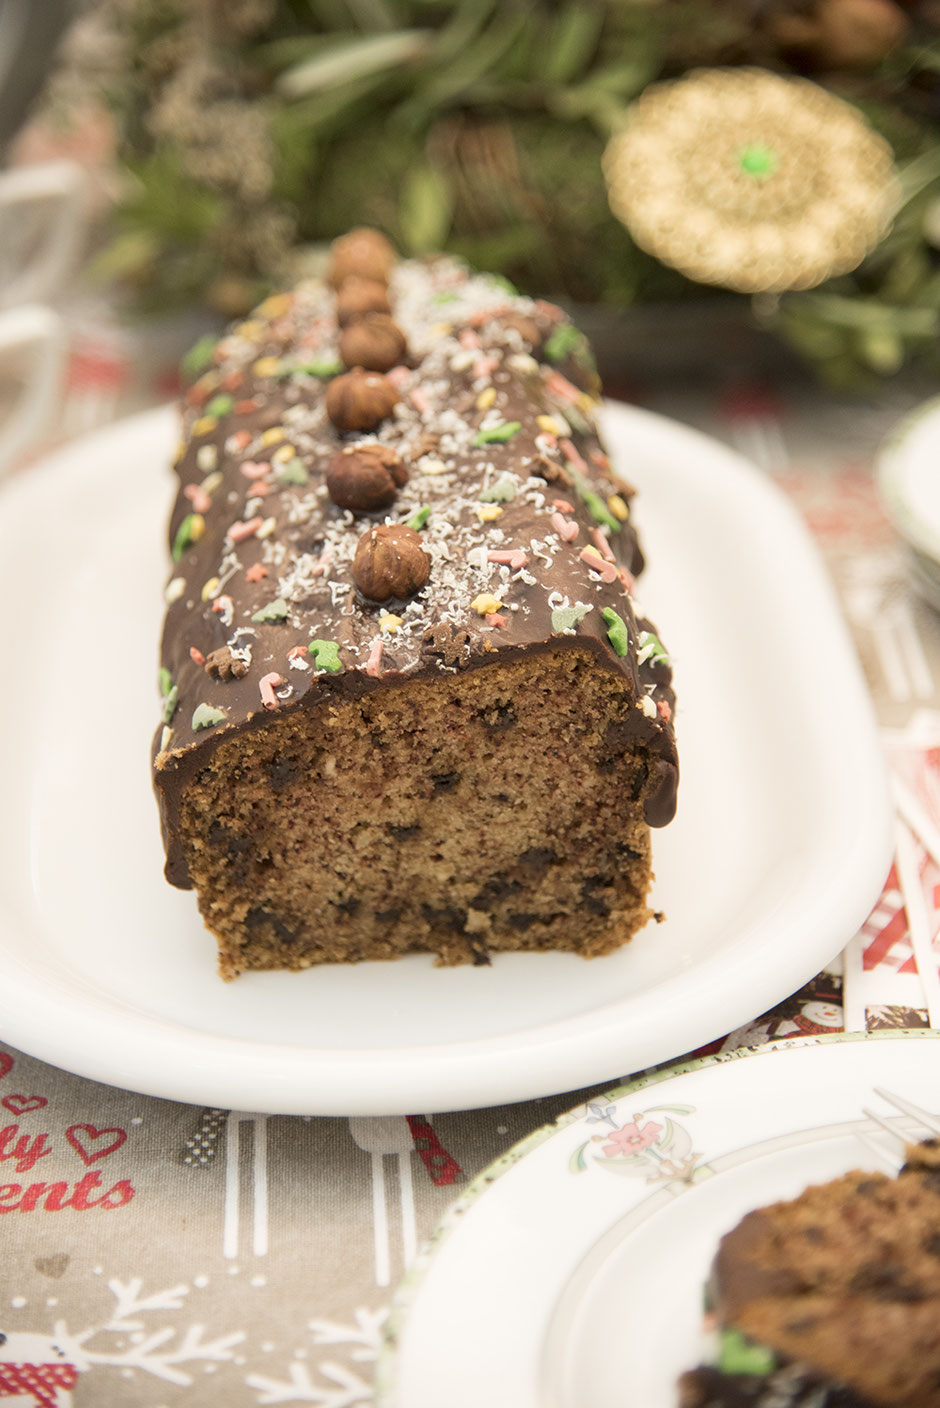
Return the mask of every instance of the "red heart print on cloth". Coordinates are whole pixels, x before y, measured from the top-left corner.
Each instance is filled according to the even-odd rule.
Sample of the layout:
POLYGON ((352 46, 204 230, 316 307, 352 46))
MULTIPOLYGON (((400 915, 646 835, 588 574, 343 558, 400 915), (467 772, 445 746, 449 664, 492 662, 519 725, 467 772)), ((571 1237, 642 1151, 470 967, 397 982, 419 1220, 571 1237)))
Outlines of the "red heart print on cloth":
POLYGON ((4 1097, 0 1103, 9 1111, 17 1115, 44 1107, 48 1103, 46 1098, 41 1096, 30 1096, 19 1094, 12 1094, 4 1097))
POLYGON ((90 1124, 75 1124, 66 1129, 66 1139, 88 1166, 116 1151, 126 1140, 127 1136, 125 1130, 118 1128, 99 1129, 90 1124), (99 1141, 105 1139, 112 1135, 111 1141, 98 1148, 94 1147, 99 1141))
POLYGON ((14 1064, 13 1059, 7 1052, 0 1051, 0 1079, 8 1074, 14 1064))

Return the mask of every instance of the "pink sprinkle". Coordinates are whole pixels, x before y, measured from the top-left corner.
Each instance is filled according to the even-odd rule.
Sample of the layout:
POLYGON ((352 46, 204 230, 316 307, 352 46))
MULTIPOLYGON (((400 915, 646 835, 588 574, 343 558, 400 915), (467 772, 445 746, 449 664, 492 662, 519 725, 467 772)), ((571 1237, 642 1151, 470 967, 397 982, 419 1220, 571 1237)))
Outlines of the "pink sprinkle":
POLYGON ((374 640, 372 648, 365 667, 367 674, 373 677, 379 676, 381 672, 380 667, 380 662, 384 644, 381 638, 374 640))
POLYGON ((205 514, 211 507, 212 501, 210 495, 197 484, 189 484, 183 490, 184 496, 191 502, 193 509, 196 513, 205 514))
POLYGON ((598 467, 605 470, 609 470, 610 466, 610 462, 608 456, 598 449, 595 449, 590 452, 590 458, 593 464, 598 467))
POLYGON ((573 513, 575 508, 567 501, 563 499, 555 499, 552 502, 552 507, 562 513, 573 513))
POLYGON ((274 671, 264 676, 259 682, 259 688, 263 706, 269 710, 278 707, 279 701, 274 691, 276 687, 284 683, 283 677, 274 671))
POLYGON ((237 452, 245 448, 251 443, 252 437, 251 432, 246 429, 241 429, 229 436, 226 442, 226 446, 237 452))
POLYGON ((587 547, 580 553, 580 558, 593 570, 597 572, 605 583, 610 583, 617 580, 619 575, 616 566, 612 563, 605 561, 594 548, 587 547))
POLYGON ((268 575, 268 570, 262 563, 258 562, 248 568, 245 574, 246 581, 254 583, 263 579, 268 575))
POLYGON ((499 365, 498 359, 491 357, 480 357, 474 363, 472 369, 472 375, 474 379, 480 379, 488 377, 491 372, 499 365))
POLYGON ((466 349, 471 350, 480 348, 482 344, 478 334, 470 328, 464 328, 459 335, 459 343, 466 349))
POLYGON ((672 709, 667 700, 659 700, 657 703, 657 709, 662 719, 667 722, 671 720, 672 716, 672 709))
POLYGON ((507 623, 507 617, 499 613, 487 613, 485 617, 487 624, 493 627, 500 628, 505 627, 507 623))
POLYGON ((332 561, 332 552, 328 548, 311 570, 312 575, 320 575, 326 573, 332 561))
POLYGON ((618 575, 623 585, 628 594, 632 594, 635 584, 635 577, 624 568, 620 568, 618 575))
POLYGON ((525 566, 527 562, 527 554, 521 549, 501 551, 491 551, 487 553, 487 560, 490 562, 509 565, 513 570, 517 570, 525 566))
POLYGON ((226 595, 222 595, 217 597, 213 604, 212 609, 213 613, 221 613, 225 611, 233 611, 234 605, 230 596, 226 595))
POLYGON ((396 366, 388 371, 385 375, 387 380, 391 383, 396 390, 400 390, 411 374, 411 370, 405 366, 396 366))
POLYGON ((296 645, 288 652, 287 657, 290 660, 298 657, 299 656, 305 656, 309 653, 306 645, 296 645))
POLYGON ((468 324, 474 327, 478 327, 511 311, 509 306, 505 303, 484 309, 470 315, 467 320, 468 324))
POLYGON ((205 664, 205 656, 199 649, 194 646, 190 648, 189 652, 192 659, 196 664, 200 666, 205 664))
POLYGON ((266 480, 256 480, 252 485, 252 494, 256 496, 265 497, 273 491, 273 486, 266 480))
POLYGON ((246 461, 240 467, 241 473, 250 480, 254 480, 263 478, 271 471, 271 465, 267 462, 262 462, 246 461))
POLYGON ((253 536, 261 526, 263 521, 260 517, 255 517, 245 522, 238 521, 231 525, 228 535, 232 541, 237 543, 253 536))
POLYGON ((565 402, 572 403, 578 400, 581 394, 578 388, 565 378, 556 370, 551 370, 545 378, 546 388, 565 402))
POLYGON ((554 529, 562 539, 569 542, 574 540, 579 535, 579 526, 576 522, 564 518, 561 513, 556 512, 551 517, 551 524, 554 529))
POLYGON ((534 311, 555 321, 561 320, 564 316, 563 311, 557 306, 549 302, 542 300, 537 300, 534 306, 534 311))
POLYGON ((419 387, 415 387, 409 393, 412 402, 420 414, 424 415, 429 413, 431 409, 430 404, 424 391, 419 387))
POLYGON ((592 535, 593 540, 601 552, 602 556, 608 561, 614 561, 614 556, 610 548, 606 537, 600 528, 594 528, 592 535))
POLYGON ((554 449, 558 443, 558 438, 555 434, 547 432, 541 432, 535 439, 535 446, 542 452, 554 449))
POLYGON ((560 440, 560 447, 569 463, 578 471, 586 474, 588 471, 588 466, 569 438, 560 440))

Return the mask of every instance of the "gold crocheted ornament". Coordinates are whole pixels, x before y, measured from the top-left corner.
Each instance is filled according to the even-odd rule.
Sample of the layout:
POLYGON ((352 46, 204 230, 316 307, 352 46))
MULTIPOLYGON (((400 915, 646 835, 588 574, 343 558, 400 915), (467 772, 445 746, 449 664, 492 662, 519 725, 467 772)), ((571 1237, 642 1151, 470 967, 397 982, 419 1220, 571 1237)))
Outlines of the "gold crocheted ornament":
POLYGON ((630 109, 626 128, 611 139, 603 158, 611 207, 640 247, 693 280, 751 293, 809 288, 856 267, 887 233, 901 196, 890 147, 853 107, 811 82, 747 68, 696 71, 676 81, 651 86, 630 109))

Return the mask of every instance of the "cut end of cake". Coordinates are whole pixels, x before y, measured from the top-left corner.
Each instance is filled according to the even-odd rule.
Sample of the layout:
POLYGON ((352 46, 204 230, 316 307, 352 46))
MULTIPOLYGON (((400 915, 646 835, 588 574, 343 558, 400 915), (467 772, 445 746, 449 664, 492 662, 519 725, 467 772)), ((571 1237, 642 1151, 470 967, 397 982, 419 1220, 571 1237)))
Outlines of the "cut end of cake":
POLYGON ((205 922, 218 941, 220 973, 228 979, 250 969, 302 969, 316 964, 397 958, 410 951, 431 952, 441 964, 486 964, 495 952, 559 949, 589 956, 609 953, 629 940, 652 917, 646 899, 651 880, 648 808, 662 805, 663 782, 639 741, 641 715, 628 679, 606 668, 589 649, 552 649, 434 679, 411 679, 349 699, 338 695, 280 712, 218 748, 180 790, 177 840, 205 922))

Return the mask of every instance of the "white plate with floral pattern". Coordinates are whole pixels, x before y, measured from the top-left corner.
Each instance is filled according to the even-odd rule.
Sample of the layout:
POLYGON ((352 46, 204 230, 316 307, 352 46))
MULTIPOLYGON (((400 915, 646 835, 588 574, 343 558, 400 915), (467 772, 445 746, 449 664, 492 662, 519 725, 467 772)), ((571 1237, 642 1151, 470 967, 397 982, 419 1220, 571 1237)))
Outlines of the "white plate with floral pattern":
POLYGON ((929 1133, 876 1095, 880 1088, 940 1115, 940 1031, 805 1038, 701 1060, 614 1089, 527 1138, 477 1178, 440 1225, 396 1293, 377 1376, 377 1408, 625 1408, 677 1408, 676 1377, 702 1361, 702 1291, 719 1239, 750 1210, 856 1168, 895 1172, 901 1145, 865 1114, 875 1110, 911 1139, 929 1133))
POLYGON ((168 407, 111 426, 25 472, 0 494, 0 597, 4 602, 4 690, 0 691, 0 1034, 13 1046, 82 1075, 154 1095, 217 1107, 304 1114, 392 1114, 496 1104, 593 1084, 676 1057, 732 1030, 799 988, 843 948, 866 918, 882 887, 891 851, 891 814, 873 708, 835 597, 808 533, 779 491, 727 447, 651 413, 611 404, 603 426, 616 465, 639 489, 637 516, 648 558, 641 596, 675 658, 681 780, 677 820, 653 837, 654 907, 666 915, 619 952, 589 962, 565 953, 500 954, 491 967, 435 968, 429 955, 412 954, 397 963, 323 966, 300 973, 251 973, 224 985, 193 894, 168 887, 148 762, 159 709, 155 680, 167 563, 165 534, 174 478, 168 467, 178 427, 168 407))

